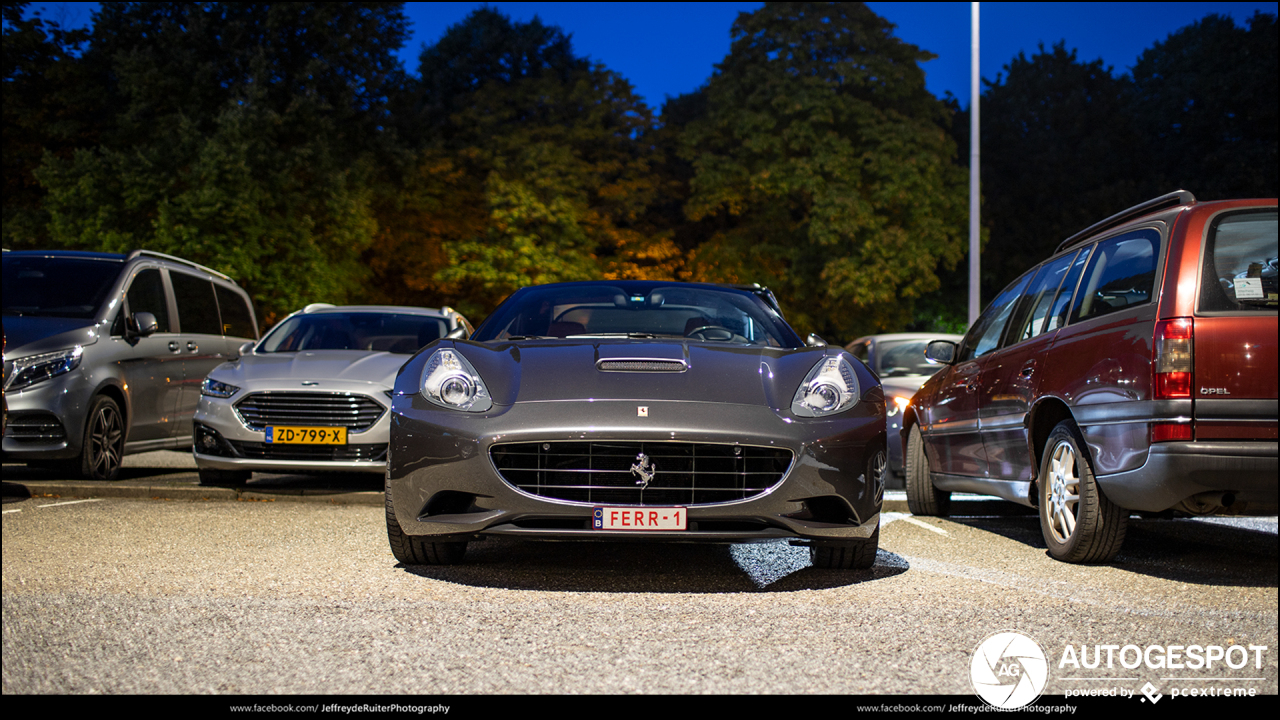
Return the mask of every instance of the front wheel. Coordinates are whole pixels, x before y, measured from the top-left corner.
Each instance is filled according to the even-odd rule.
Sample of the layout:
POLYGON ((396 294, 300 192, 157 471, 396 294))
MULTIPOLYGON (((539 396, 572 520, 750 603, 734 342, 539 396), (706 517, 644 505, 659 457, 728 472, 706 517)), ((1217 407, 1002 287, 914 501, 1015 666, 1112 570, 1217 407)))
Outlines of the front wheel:
POLYGON ((468 542, 434 542, 406 534, 395 516, 391 487, 389 477, 385 484, 385 513, 389 544, 395 558, 401 563, 421 565, 452 565, 462 562, 468 542))
POLYGON ((810 546, 811 563, 815 568, 826 569, 867 569, 874 565, 878 549, 879 526, 877 526, 870 537, 847 543, 810 546))
POLYGON ((80 459, 80 475, 86 479, 112 481, 118 478, 122 463, 125 429, 123 416, 117 403, 109 397, 101 395, 93 399, 86 425, 80 459))
POLYGON ((1075 563, 1099 563, 1111 561, 1122 547, 1127 528, 1128 512, 1108 500, 1098 485, 1082 437, 1074 422, 1067 420, 1058 424, 1050 434, 1044 449, 1038 483, 1040 525, 1050 555, 1060 561, 1075 563))
POLYGON ((909 510, 914 515, 947 517, 950 512, 951 492, 936 489, 932 482, 928 459, 923 444, 923 440, 918 424, 913 424, 909 433, 904 462, 906 478, 905 482, 909 510))

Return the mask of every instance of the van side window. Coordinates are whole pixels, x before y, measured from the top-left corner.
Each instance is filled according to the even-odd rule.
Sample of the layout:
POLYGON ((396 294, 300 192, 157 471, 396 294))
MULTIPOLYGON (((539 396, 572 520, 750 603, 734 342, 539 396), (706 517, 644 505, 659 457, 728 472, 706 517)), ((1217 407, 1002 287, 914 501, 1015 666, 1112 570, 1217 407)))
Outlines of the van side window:
POLYGON ((207 280, 183 273, 171 270, 170 276, 177 304, 182 333, 222 335, 219 319, 218 308, 213 289, 213 284, 207 280))
POLYGON ((1033 271, 1025 274, 1003 291, 988 307, 974 324, 965 338, 958 361, 962 362, 980 357, 998 348, 1000 340, 1010 315, 1017 304, 1016 300, 1022 295, 1023 290, 1032 278, 1033 271))
POLYGON ((221 319, 221 331, 224 336, 251 339, 257 338, 252 312, 242 297, 231 289, 214 283, 221 319))
POLYGON ((1071 318, 1072 322, 1103 316, 1122 309, 1149 302, 1152 296, 1160 241, 1160 234, 1155 229, 1143 229, 1105 240, 1098 244, 1082 282, 1082 287, 1076 298, 1071 318))
POLYGON ((158 326, 157 332, 162 333, 171 332, 167 300, 160 270, 153 268, 140 270, 135 276, 126 293, 129 312, 135 315, 140 312, 151 312, 156 318, 158 326))

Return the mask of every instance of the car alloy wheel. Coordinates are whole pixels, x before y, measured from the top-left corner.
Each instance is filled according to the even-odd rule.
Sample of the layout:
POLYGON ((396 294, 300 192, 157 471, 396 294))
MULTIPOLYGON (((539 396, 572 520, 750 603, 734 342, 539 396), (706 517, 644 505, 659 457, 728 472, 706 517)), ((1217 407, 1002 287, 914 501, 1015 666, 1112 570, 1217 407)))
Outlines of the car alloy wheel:
POLYGON ((1058 560, 1080 563, 1107 562, 1117 554, 1123 542, 1127 525, 1128 512, 1110 502, 1096 482, 1088 455, 1081 450, 1085 445, 1074 422, 1068 420, 1058 424, 1051 433, 1046 443, 1039 480, 1039 512, 1042 530, 1050 555, 1058 560))
POLYGON ((122 462, 124 439, 124 421, 118 405, 110 397, 98 396, 92 403, 85 434, 81 457, 81 475, 88 479, 112 481, 118 477, 122 462))

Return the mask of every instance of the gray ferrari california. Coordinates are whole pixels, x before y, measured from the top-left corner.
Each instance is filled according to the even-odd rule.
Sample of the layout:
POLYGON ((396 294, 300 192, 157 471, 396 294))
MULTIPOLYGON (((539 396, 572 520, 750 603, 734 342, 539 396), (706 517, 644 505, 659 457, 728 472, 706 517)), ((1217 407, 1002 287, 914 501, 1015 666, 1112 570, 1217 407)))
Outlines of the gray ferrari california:
POLYGON ((461 561, 469 541, 495 536, 551 540, 668 541, 737 543, 787 540, 809 546, 816 567, 865 569, 875 562, 886 462, 885 398, 876 377, 855 357, 812 336, 807 345, 783 319, 770 293, 759 289, 654 281, 598 281, 528 287, 512 293, 467 340, 442 339, 426 346, 401 368, 394 385, 386 486, 386 521, 394 557, 407 564, 449 564, 461 561))

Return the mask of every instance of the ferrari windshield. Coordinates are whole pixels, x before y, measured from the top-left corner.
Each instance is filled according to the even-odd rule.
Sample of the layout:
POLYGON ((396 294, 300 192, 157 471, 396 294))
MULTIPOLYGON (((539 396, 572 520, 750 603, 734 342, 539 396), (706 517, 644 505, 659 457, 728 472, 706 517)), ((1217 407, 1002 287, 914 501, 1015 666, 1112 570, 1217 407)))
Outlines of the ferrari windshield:
POLYGON ((344 350, 377 351, 399 354, 413 354, 421 347, 441 337, 447 332, 444 320, 436 317, 419 315, 363 312, 344 313, 324 312, 313 314, 300 314, 289 317, 266 336, 256 351, 268 353, 319 350, 344 350))
POLYGON ((606 283, 578 283, 524 288, 508 298, 476 332, 472 339, 479 341, 591 337, 664 338, 686 338, 696 341, 780 347, 799 347, 803 343, 779 315, 751 292, 706 285, 630 281, 606 283))

